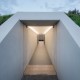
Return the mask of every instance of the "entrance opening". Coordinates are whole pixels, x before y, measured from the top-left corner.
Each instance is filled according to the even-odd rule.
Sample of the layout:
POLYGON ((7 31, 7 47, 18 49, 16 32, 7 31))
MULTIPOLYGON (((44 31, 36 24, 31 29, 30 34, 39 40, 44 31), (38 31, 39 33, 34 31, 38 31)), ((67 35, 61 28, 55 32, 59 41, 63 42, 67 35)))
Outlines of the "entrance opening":
POLYGON ((25 71, 24 72, 25 79, 24 80, 28 79, 27 78, 31 80, 32 79, 38 80, 36 79, 45 80, 43 79, 49 80, 49 76, 51 80, 57 80, 56 72, 54 66, 54 65, 51 58, 52 58, 51 54, 52 55, 55 53, 53 52, 52 51, 53 51, 52 48, 51 49, 51 52, 49 47, 53 47, 51 43, 49 43, 51 39, 49 40, 48 36, 47 38, 48 34, 49 34, 52 39, 51 35, 53 35, 54 30, 53 30, 55 25, 59 22, 56 20, 52 21, 48 21, 42 20, 44 21, 37 21, 39 20, 35 21, 36 20, 32 21, 24 21, 26 20, 22 21, 22 23, 26 26, 27 34, 29 35, 27 35, 28 37, 26 38, 30 38, 28 40, 27 46, 28 44, 27 51, 28 53, 26 54, 30 55, 29 57, 30 58, 28 62, 28 66, 27 64, 25 71), (33 44, 34 46, 36 45, 35 49, 34 47, 34 52, 33 49, 33 44), (31 53, 32 51, 34 53, 31 53), (31 54, 33 55, 31 56, 30 53, 31 54), (31 50, 30 48, 31 46, 31 50))
POLYGON ((51 80, 55 78, 55 80, 57 80, 56 72, 54 68, 54 66, 50 58, 50 56, 46 47, 45 40, 46 42, 45 38, 46 34, 49 30, 53 29, 53 26, 29 26, 28 28, 35 33, 36 33, 36 36, 37 44, 33 53, 33 55, 32 55, 30 60, 25 70, 24 75, 29 77, 29 79, 31 75, 31 77, 35 77, 35 79, 38 78, 42 77, 42 79, 40 80, 43 80, 43 77, 47 77, 45 78, 49 77, 53 77, 52 78, 51 80))

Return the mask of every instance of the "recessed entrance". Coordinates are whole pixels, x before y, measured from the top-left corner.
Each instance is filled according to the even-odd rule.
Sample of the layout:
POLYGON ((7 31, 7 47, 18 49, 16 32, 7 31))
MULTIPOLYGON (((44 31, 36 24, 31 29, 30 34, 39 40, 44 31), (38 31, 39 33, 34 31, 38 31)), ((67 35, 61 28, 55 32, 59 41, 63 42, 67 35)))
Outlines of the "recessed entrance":
MULTIPOLYGON (((57 80, 56 72, 54 67, 54 63, 52 62, 51 58, 54 59, 54 57, 55 49, 51 49, 54 47, 55 47, 55 42, 51 41, 53 40, 53 36, 54 37, 54 41, 55 41, 55 37, 54 35, 56 34, 56 31, 54 27, 56 27, 56 26, 59 21, 60 20, 21 20, 21 22, 27 27, 24 29, 27 29, 29 37, 27 38, 29 38, 28 41, 27 54, 30 55, 29 58, 30 58, 28 62, 28 64, 24 72, 24 75, 30 78, 30 76, 35 77, 36 80, 36 77, 41 77, 45 76, 45 77, 44 79, 50 76, 50 77, 52 76, 51 80, 57 80), (32 48, 34 46, 35 46, 34 51, 32 48), (32 50, 30 50, 30 46, 31 47, 32 50), (31 52, 32 56, 30 54, 29 52, 31 52), (52 44, 52 43, 54 43, 53 47, 52 44), (33 37, 30 38, 30 36, 31 36, 33 37), (29 44, 30 42, 30 45, 28 45, 29 44)), ((41 80, 43 80, 42 78, 41 80)))
POLYGON ((47 35, 49 31, 49 33, 54 31, 52 30, 54 29, 53 26, 27 26, 26 30, 27 29, 28 29, 34 33, 36 34, 36 40, 37 44, 34 50, 33 54, 30 59, 28 64, 24 72, 24 76, 30 77, 31 76, 36 76, 34 77, 43 76, 55 76, 55 80, 57 80, 56 73, 53 62, 51 61, 50 56, 48 52, 47 48, 46 44, 47 45, 46 41, 47 42, 46 38, 47 40, 46 33, 47 35))

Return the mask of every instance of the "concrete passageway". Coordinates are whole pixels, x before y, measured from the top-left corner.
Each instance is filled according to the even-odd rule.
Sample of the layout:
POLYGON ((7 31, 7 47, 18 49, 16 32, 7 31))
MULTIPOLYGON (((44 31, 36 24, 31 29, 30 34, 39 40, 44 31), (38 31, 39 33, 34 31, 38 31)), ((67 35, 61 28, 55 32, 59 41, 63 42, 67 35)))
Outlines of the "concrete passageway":
POLYGON ((58 80, 80 80, 80 34, 80 30, 78 26, 64 13, 60 12, 19 12, 13 15, 13 16, 0 26, 0 80, 40 80, 57 80, 57 76, 58 78, 58 80), (44 37, 41 37, 42 36, 44 37), (38 42, 39 41, 41 42, 38 42))
POLYGON ((44 41, 39 41, 35 51, 33 54, 33 55, 30 61, 28 66, 26 68, 24 74, 23 80, 28 80, 26 79, 30 80, 34 79, 39 80, 45 80, 43 79, 50 80, 57 80, 57 78, 55 70, 50 58, 47 51, 46 47, 44 43, 44 41))
POLYGON ((29 65, 51 65, 53 63, 51 61, 48 53, 45 46, 44 41, 39 41, 39 42, 35 51, 33 54, 33 55, 30 61, 29 65))
POLYGON ((53 66, 47 51, 45 46, 44 41, 39 41, 39 42, 35 51, 31 59, 29 64, 26 68, 25 73, 24 71, 24 75, 56 75, 56 73, 54 67, 55 66, 53 66))

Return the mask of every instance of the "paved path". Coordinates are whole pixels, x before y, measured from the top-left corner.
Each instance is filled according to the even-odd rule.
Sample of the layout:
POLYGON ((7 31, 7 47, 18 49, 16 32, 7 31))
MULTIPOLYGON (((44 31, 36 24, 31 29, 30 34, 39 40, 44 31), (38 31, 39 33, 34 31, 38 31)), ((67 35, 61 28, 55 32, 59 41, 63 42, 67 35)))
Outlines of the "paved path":
POLYGON ((30 62, 29 65, 51 65, 52 63, 46 49, 43 41, 40 41, 38 44, 37 48, 35 52, 32 57, 30 62))
POLYGON ((24 74, 23 78, 21 79, 24 80, 58 80, 57 77, 54 67, 51 62, 50 58, 45 47, 44 42, 40 41, 34 54, 33 55, 29 64, 26 68, 24 74))

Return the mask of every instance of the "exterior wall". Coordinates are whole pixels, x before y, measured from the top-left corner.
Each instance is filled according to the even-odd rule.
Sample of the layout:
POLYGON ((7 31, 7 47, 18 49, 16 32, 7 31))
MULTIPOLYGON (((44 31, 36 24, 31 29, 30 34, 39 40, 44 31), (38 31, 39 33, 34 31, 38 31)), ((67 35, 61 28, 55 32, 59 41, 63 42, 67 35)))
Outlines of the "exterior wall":
POLYGON ((75 41, 73 37, 72 39, 72 37, 66 28, 65 24, 64 24, 60 21, 57 27, 57 46, 56 61, 56 69, 58 76, 59 80, 80 80, 80 48, 75 41))
POLYGON ((69 18, 63 13, 56 13, 50 12, 52 13, 40 12, 30 12, 28 13, 17 13, 9 19, 3 24, 0 27, 0 80, 20 80, 22 76, 23 72, 23 66, 25 69, 25 65, 29 63, 31 57, 34 49, 36 45, 36 34, 31 31, 27 29, 24 30, 24 34, 22 25, 23 26, 19 21, 17 24, 17 21, 22 20, 26 20, 28 21, 33 20, 37 21, 38 20, 60 20, 60 21, 57 27, 57 39, 54 39, 57 40, 57 44, 56 49, 54 47, 55 42, 53 38, 54 34, 53 31, 47 33, 46 36, 46 46, 50 56, 53 63, 55 62, 56 69, 58 76, 59 80, 80 80, 80 47, 80 28, 69 18), (25 49, 23 51, 23 43, 24 41, 24 47, 25 49), (24 36, 24 40, 23 41, 23 36, 24 36), (52 50, 53 52, 53 54, 52 55, 52 50), (54 55, 54 53, 55 53, 57 54, 54 55), (53 37, 52 34, 52 32, 53 33, 53 37), (48 35, 50 34, 51 36, 48 35), (53 45, 52 43, 53 40, 53 45), (48 46, 49 44, 49 48, 48 46), (23 54, 24 52, 24 56, 23 54), (24 57, 24 61, 23 59, 24 57), (32 35, 34 36, 31 36, 32 35), (54 60, 55 58, 55 61, 54 60))
POLYGON ((0 80, 21 80, 23 73, 25 69, 25 68, 29 62, 35 49, 37 45, 37 34, 33 32, 33 31, 28 28, 27 29, 24 25, 23 27, 23 24, 18 21, 15 25, 11 30, 0 44, 0 80))
POLYGON ((54 66, 55 62, 54 64, 55 60, 54 62, 56 51, 56 32, 57 26, 55 26, 55 27, 49 30, 45 35, 45 45, 49 54, 50 57, 53 64, 54 66))
POLYGON ((26 65, 28 65, 31 58, 34 52, 37 45, 37 34, 34 32, 29 28, 26 28, 24 25, 24 61, 25 67, 24 67, 25 69, 26 65))
MULTIPOLYGON (((0 80, 21 80, 21 78, 23 74, 23 25, 18 21, 15 25, 11 30, 0 44, 0 80)), ((7 25, 6 27, 8 27, 7 25)))

